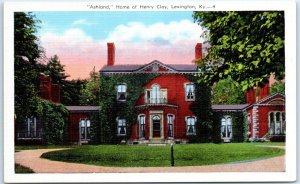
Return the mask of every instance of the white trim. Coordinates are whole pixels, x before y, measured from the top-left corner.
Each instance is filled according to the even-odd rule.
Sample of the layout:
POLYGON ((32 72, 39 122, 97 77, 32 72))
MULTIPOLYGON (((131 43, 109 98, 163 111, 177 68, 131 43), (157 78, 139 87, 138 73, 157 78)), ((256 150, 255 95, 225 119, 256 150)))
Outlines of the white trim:
POLYGON ((186 128, 186 135, 197 135, 196 125, 197 121, 197 117, 195 116, 185 116, 186 128), (188 121, 188 118, 194 118, 195 121, 194 122, 195 125, 193 125, 194 127, 194 132, 192 133, 188 133, 188 123, 187 125, 188 121))
POLYGON ((185 101, 195 101, 196 97, 196 86, 194 82, 188 82, 184 83, 184 89, 185 101), (186 89, 187 85, 193 85, 193 98, 192 99, 188 99, 187 97, 187 93, 186 89))

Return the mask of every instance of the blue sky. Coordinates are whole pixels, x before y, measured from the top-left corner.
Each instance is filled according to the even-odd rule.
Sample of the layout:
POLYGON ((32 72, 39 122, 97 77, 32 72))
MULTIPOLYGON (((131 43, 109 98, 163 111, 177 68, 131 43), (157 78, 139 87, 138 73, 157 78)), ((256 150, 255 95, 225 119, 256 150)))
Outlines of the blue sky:
POLYGON ((197 42, 202 42, 200 36, 202 32, 201 27, 194 22, 192 16, 192 12, 182 11, 163 11, 165 12, 149 11, 134 12, 132 11, 106 11, 93 11, 81 12, 71 11, 61 12, 57 11, 53 12, 49 11, 41 12, 33 12, 38 20, 42 22, 38 31, 38 36, 48 58, 54 55, 58 55, 68 74, 73 78, 86 78, 94 67, 98 70, 107 63, 107 42, 114 42, 116 47, 116 64, 144 64, 149 63, 155 59, 167 64, 189 64, 194 58, 194 48, 197 42))
POLYGON ((41 11, 39 12, 33 12, 42 23, 42 29, 39 30, 41 34, 49 31, 53 31, 59 33, 63 33, 65 30, 73 28, 80 28, 93 38, 96 39, 104 39, 110 31, 111 32, 116 26, 130 22, 142 22, 147 25, 156 23, 157 22, 167 23, 178 20, 188 20, 193 21, 192 12, 184 11, 173 11, 155 12, 151 11, 127 12, 111 12, 113 11, 105 12, 74 12, 70 11, 64 12, 45 12, 41 11))

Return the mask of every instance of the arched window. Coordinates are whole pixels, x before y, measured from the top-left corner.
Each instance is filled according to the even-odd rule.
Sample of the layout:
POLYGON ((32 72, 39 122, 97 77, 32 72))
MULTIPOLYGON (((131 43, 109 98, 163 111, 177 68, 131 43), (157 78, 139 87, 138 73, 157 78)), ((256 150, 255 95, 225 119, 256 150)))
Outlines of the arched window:
POLYGON ((270 112, 269 115, 269 134, 272 135, 276 135, 285 134, 286 125, 285 116, 285 112, 270 112))
POLYGON ((144 138, 145 136, 145 116, 146 115, 142 114, 138 116, 139 126, 139 136, 140 138, 144 138))
POLYGON ((232 120, 231 116, 224 116, 221 120, 221 138, 232 138, 232 120))
POLYGON ((159 86, 155 84, 155 85, 152 86, 152 90, 151 91, 152 94, 151 97, 152 95, 151 99, 151 103, 160 103, 160 87, 159 86))
POLYGON ((81 119, 80 122, 80 139, 83 140, 89 140, 90 138, 90 131, 91 121, 88 119, 81 119))

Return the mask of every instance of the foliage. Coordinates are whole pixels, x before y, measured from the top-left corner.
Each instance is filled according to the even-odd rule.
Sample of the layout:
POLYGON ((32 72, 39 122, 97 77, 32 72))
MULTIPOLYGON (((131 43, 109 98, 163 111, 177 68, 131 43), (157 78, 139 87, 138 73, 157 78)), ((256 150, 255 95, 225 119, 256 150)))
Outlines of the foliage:
POLYGON ((212 119, 211 98, 211 87, 206 84, 202 83, 197 83, 198 78, 196 76, 192 75, 185 75, 189 80, 195 83, 196 83, 195 91, 195 95, 196 97, 190 108, 195 114, 197 117, 196 132, 198 133, 194 136, 189 136, 189 140, 191 143, 198 142, 211 142, 212 140, 212 134, 213 124, 212 119))
POLYGON ((231 77, 226 78, 228 79, 223 79, 216 83, 217 84, 213 86, 212 91, 212 104, 241 104, 245 103, 245 97, 244 93, 238 83, 237 83, 231 79, 231 77))
POLYGON ((17 164, 15 162, 15 173, 34 173, 33 170, 27 167, 21 166, 23 165, 17 164))
POLYGON ((90 72, 90 77, 84 85, 81 86, 80 95, 80 104, 83 105, 99 105, 99 92, 100 88, 99 73, 94 70, 90 72))
POLYGON ((65 105, 76 105, 80 104, 80 93, 82 85, 83 85, 87 82, 84 80, 76 79, 78 80, 66 80, 63 85, 62 88, 62 96, 61 103, 65 105))
POLYGON ((271 95, 277 93, 285 94, 285 83, 283 82, 275 82, 270 88, 270 93, 271 95))
POLYGON ((117 125, 116 118, 119 117, 126 119, 127 127, 129 127, 136 122, 137 114, 135 107, 135 103, 143 92, 143 86, 155 77, 157 75, 153 74, 146 75, 144 74, 136 74, 126 75, 116 74, 114 75, 104 75, 100 76, 100 81, 101 85, 99 102, 100 106, 100 120, 101 124, 99 126, 101 127, 100 138, 100 143, 119 143, 122 139, 127 139, 130 134, 130 130, 131 129, 127 128, 127 134, 124 138, 123 136, 119 137, 117 135, 117 125), (127 95, 126 102, 118 102, 116 98, 116 86, 121 83, 126 83, 127 87, 127 95))
POLYGON ((245 125, 244 116, 243 112, 226 112, 222 111, 224 112, 214 112, 213 115, 213 119, 215 127, 214 129, 213 136, 214 134, 214 139, 213 141, 217 143, 222 142, 221 137, 221 119, 225 116, 230 116, 232 119, 232 137, 231 142, 243 142, 244 140, 245 125))
MULTIPOLYGON (((158 146, 146 146, 138 145, 140 146, 117 145, 99 145, 97 146, 83 146, 73 149, 45 153, 40 157, 55 160, 69 162, 81 163, 105 166, 132 167, 147 167, 170 166, 170 146, 156 147, 158 146)), ((174 144, 174 152, 175 166, 193 166, 217 164, 223 163, 255 160, 259 158, 267 158, 284 154, 284 150, 282 149, 260 147, 256 145, 270 145, 267 143, 233 143, 229 144, 174 144)))
POLYGON ((23 122, 26 117, 35 114, 39 111, 40 107, 38 101, 37 90, 38 92, 38 70, 37 61, 43 51, 38 44, 38 39, 35 35, 37 29, 37 25, 40 21, 39 22, 32 13, 17 12, 14 15, 14 64, 15 98, 15 113, 17 116, 17 123, 23 122))
POLYGON ((235 12, 230 11, 226 12, 194 12, 193 16, 195 21, 205 29, 202 35, 209 45, 207 56, 203 58, 203 62, 199 65, 200 69, 199 80, 212 84, 222 79, 225 79, 230 76, 241 85, 244 91, 257 85, 262 86, 268 81, 270 74, 273 73, 277 79, 283 79, 285 75, 284 44, 284 12, 280 11, 271 11, 247 12, 243 11, 235 12))
POLYGON ((63 143, 64 139, 64 135, 67 118, 68 112, 66 108, 63 105, 50 102, 45 100, 41 100, 42 108, 42 109, 39 115, 40 116, 42 120, 44 133, 45 133, 44 138, 48 143, 53 143, 57 144, 59 143, 63 143))

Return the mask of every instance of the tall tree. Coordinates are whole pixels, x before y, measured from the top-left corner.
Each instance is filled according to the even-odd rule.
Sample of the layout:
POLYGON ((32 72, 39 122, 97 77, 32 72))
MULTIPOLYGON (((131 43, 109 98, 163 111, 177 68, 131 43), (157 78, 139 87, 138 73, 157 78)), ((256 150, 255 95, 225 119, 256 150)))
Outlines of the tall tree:
POLYGON ((240 85, 236 82, 231 79, 231 77, 226 78, 228 79, 223 79, 218 82, 213 86, 212 91, 212 104, 240 104, 245 103, 245 97, 240 85))
POLYGON ((86 83, 83 85, 82 86, 80 92, 80 104, 83 105, 99 105, 99 98, 100 86, 99 73, 97 72, 95 72, 95 68, 90 72, 90 76, 86 83))
POLYGON ((43 52, 43 48, 39 47, 38 38, 35 34, 37 30, 37 25, 41 22, 36 19, 34 15, 30 13, 16 12, 14 15, 14 58, 15 98, 15 113, 17 116, 17 122, 22 121, 27 116, 35 114, 39 109, 38 102, 38 74, 39 72, 37 62, 38 59, 43 52))
POLYGON ((62 65, 60 61, 58 56, 56 55, 54 55, 54 56, 50 58, 49 62, 47 63, 46 68, 45 74, 51 76, 53 83, 59 84, 63 84, 66 79, 69 76, 65 74, 65 68, 64 70, 65 65, 62 65))
POLYGON ((247 12, 243 11, 237 12, 231 12, 194 12, 193 16, 195 21, 204 28, 204 32, 202 36, 207 40, 209 46, 207 56, 203 58, 204 63, 200 64, 200 70, 199 79, 205 82, 213 83, 220 80, 231 76, 233 80, 241 84, 244 91, 254 86, 263 86, 266 81, 268 81, 270 74, 273 73, 277 79, 281 79, 285 77, 284 58, 284 12, 280 11, 256 12, 247 12))

